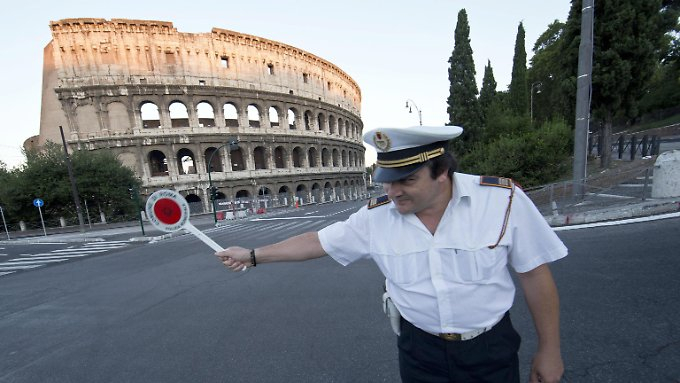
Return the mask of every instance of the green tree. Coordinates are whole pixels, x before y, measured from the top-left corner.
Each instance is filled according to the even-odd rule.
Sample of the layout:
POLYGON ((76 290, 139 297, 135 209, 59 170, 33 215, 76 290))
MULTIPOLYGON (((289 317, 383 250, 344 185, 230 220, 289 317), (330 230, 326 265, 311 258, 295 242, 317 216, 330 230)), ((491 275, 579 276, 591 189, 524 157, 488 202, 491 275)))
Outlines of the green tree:
MULTIPOLYGON (((531 187, 551 182, 563 175, 571 166, 570 157, 573 141, 573 137, 570 127, 563 121, 547 122, 537 129, 526 130, 517 134, 499 136, 485 144, 477 144, 475 150, 460 159, 461 168, 468 172, 479 174, 488 174, 509 177, 515 180, 523 187, 531 187)), ((513 119, 520 118, 519 116, 508 116, 513 119)))
POLYGON ((573 110, 573 99, 564 99, 560 90, 560 79, 566 76, 561 75, 560 58, 561 53, 560 46, 560 37, 563 33, 565 24, 555 19, 536 41, 532 50, 534 54, 532 58, 530 67, 527 71, 527 76, 530 94, 529 98, 531 103, 531 92, 533 92, 533 108, 530 104, 530 110, 533 109, 533 120, 540 122, 555 119, 562 119, 569 121, 574 114, 567 114, 573 110))
MULTIPOLYGON (((674 0, 600 0, 595 5, 594 44, 592 78, 592 98, 591 107, 594 117, 602 121, 600 133, 603 139, 601 167, 609 167, 611 160, 611 136, 614 119, 618 117, 630 119, 639 115, 639 101, 646 90, 661 58, 666 34, 677 24, 677 15, 678 2, 674 0)), ((580 42, 580 25, 582 0, 574 0, 564 30, 561 46, 561 65, 563 69, 560 80, 561 90, 565 99, 575 99, 578 50, 580 42)), ((569 117, 573 120, 573 110, 569 117)))
POLYGON ((492 67, 491 66, 490 60, 488 60, 487 66, 485 66, 484 74, 482 82, 482 87, 480 91, 479 102, 483 123, 486 124, 486 120, 488 112, 496 96, 497 83, 495 80, 492 67))
POLYGON ((664 3, 665 8, 662 14, 662 19, 669 19, 662 22, 666 25, 670 32, 664 35, 663 40, 662 47, 660 51, 661 59, 657 67, 645 94, 640 102, 641 113, 649 113, 656 110, 680 106, 680 22, 678 16, 680 13, 680 1, 669 1, 664 3))
MULTIPOLYGON (((45 201, 43 212, 46 220, 55 220, 61 217, 73 220, 76 216, 69 177, 62 146, 48 141, 40 151, 36 150, 26 151, 26 163, 21 167, 10 172, 0 172, 0 181, 4 181, 0 188, 0 200, 6 202, 14 220, 35 221, 39 219, 32 203, 33 199, 40 198, 45 201)), ((135 209, 129 189, 139 187, 141 183, 130 169, 126 168, 118 161, 113 153, 107 150, 89 151, 81 150, 71 153, 71 160, 81 200, 85 198, 91 207, 99 209, 109 217, 122 216, 134 217, 135 209)))
POLYGON ((449 60, 450 66, 448 72, 450 84, 450 94, 447 100, 447 112, 449 116, 449 125, 455 125, 464 127, 464 133, 457 139, 452 141, 452 148, 458 153, 464 153, 470 150, 473 143, 479 139, 482 118, 477 98, 478 92, 475 76, 476 74, 469 35, 470 29, 465 9, 460 9, 454 35, 455 42, 453 51, 449 60))
POLYGON ((529 96, 527 88, 527 72, 526 61, 525 38, 525 32, 522 21, 520 22, 518 28, 515 45, 511 82, 509 86, 510 101, 512 110, 516 115, 524 115, 528 114, 529 110, 528 104, 529 100, 529 96))

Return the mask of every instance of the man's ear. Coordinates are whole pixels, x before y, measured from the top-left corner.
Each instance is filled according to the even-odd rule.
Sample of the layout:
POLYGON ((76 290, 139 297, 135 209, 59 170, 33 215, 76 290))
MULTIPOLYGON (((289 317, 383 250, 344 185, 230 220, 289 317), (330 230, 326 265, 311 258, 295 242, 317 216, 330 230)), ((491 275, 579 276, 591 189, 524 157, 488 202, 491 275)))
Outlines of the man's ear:
POLYGON ((444 183, 442 182, 447 182, 449 178, 448 175, 448 168, 447 171, 442 172, 437 178, 436 177, 437 182, 444 183))

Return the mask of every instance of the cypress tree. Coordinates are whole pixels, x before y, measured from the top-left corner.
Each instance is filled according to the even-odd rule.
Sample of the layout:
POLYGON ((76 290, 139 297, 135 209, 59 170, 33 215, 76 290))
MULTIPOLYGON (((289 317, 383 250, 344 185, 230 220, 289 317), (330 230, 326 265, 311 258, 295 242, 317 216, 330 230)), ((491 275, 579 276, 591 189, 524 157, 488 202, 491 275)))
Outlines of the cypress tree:
POLYGON ((465 9, 461 9, 458 14, 458 18, 454 36, 454 49, 449 60, 450 66, 448 72, 450 84, 450 94, 447 100, 447 111, 449 115, 449 125, 455 125, 464 127, 464 133, 457 139, 452 141, 452 147, 459 154, 470 151, 473 143, 479 139, 481 116, 479 105, 477 98, 478 92, 475 78, 476 74, 469 35, 470 29, 465 9))
POLYGON ((482 81, 482 87, 480 92, 479 101, 483 124, 486 124, 486 118, 487 118, 489 109, 495 98, 496 92, 497 82, 496 82, 493 74, 493 70, 490 63, 489 59, 486 67, 485 67, 483 80, 482 81))
POLYGON ((527 75, 525 41, 525 32, 522 21, 519 24, 516 38, 511 81, 509 88, 510 100, 510 105, 514 113, 519 116, 527 115, 529 111, 529 97, 527 83, 527 75))

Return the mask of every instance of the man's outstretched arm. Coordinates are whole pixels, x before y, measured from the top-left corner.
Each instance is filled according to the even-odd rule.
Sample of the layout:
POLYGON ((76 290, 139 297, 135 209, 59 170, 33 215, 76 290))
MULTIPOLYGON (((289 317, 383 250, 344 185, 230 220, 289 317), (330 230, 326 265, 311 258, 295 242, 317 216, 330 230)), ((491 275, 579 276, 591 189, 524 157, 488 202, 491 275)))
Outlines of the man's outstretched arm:
MULTIPOLYGON (((256 264, 273 262, 302 261, 321 257, 327 255, 321 245, 317 232, 308 232, 306 233, 292 237, 280 242, 255 249, 256 264)), ((222 263, 234 271, 243 270, 244 266, 248 267, 252 265, 251 260, 251 249, 234 246, 214 254, 222 261, 222 263)))

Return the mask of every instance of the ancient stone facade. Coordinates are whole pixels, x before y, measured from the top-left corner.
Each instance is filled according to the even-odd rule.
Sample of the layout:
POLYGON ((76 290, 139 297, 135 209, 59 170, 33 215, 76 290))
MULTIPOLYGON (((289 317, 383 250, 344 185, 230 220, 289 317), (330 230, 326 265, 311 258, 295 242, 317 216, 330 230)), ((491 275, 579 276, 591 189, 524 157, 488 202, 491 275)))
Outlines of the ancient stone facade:
POLYGON ((69 146, 74 150, 109 148, 115 152, 122 163, 133 169, 143 182, 143 197, 162 187, 180 191, 191 202, 201 201, 204 209, 209 209, 209 183, 218 188, 218 196, 223 199, 265 197, 278 202, 291 203, 295 195, 304 202, 353 198, 365 192, 364 169, 364 148, 361 142, 363 126, 360 116, 361 92, 355 81, 337 66, 308 52, 279 42, 214 27, 210 34, 179 33, 170 22, 143 20, 79 18, 51 22, 52 39, 45 48, 40 135, 38 143, 61 142, 59 126, 63 127, 69 146))

